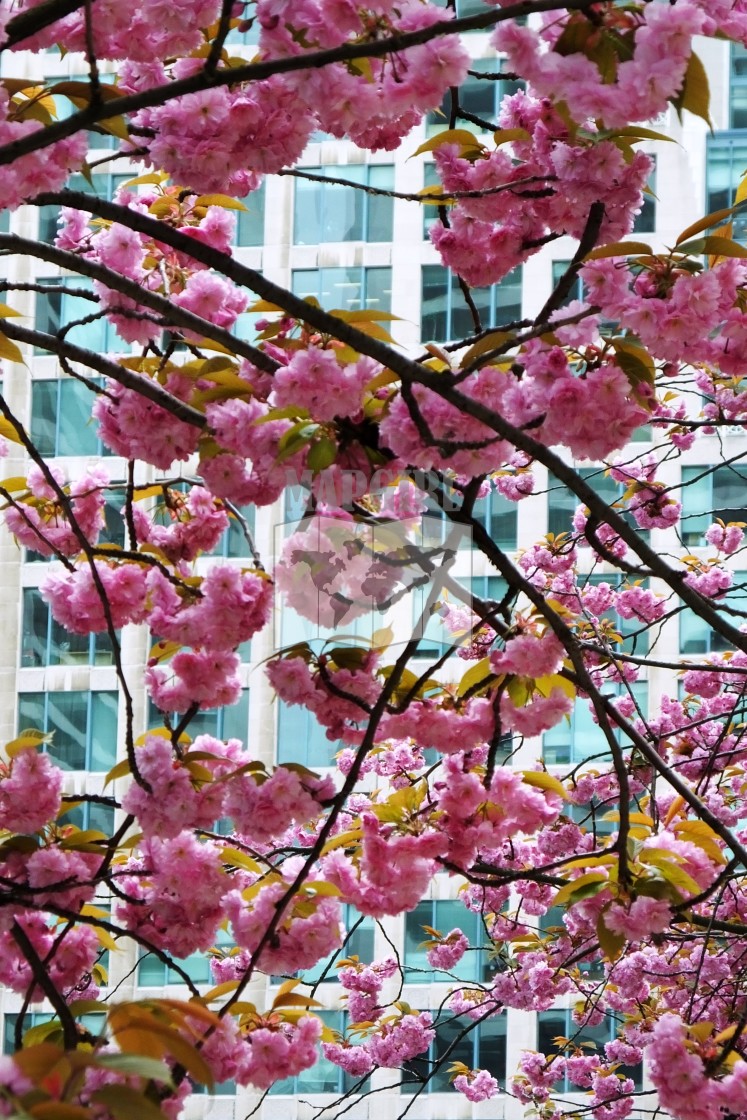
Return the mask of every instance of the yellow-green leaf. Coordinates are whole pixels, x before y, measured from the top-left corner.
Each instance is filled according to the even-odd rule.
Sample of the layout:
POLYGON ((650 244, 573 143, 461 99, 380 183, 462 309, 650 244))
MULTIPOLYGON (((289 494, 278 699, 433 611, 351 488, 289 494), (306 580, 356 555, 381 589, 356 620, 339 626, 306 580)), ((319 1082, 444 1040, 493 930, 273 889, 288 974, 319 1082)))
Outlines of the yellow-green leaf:
POLYGON ((596 931, 599 944, 606 958, 612 962, 616 961, 620 955, 625 944, 626 939, 624 935, 610 930, 605 923, 604 918, 604 911, 601 912, 597 920, 596 931))
POLYGON ((484 146, 471 131, 464 129, 447 129, 430 138, 418 147, 411 158, 426 152, 433 151, 446 144, 455 144, 459 146, 463 155, 467 151, 478 153, 484 151, 484 146))
POLYGON ((522 779, 526 784, 556 793, 565 800, 568 800, 568 793, 558 778, 545 771, 521 771, 522 779))
POLYGON ((247 211, 248 209, 246 205, 238 199, 222 194, 206 194, 198 197, 194 204, 198 206, 219 206, 223 208, 242 211, 247 211))
POLYGON ((107 773, 104 784, 104 788, 111 782, 130 773, 130 765, 129 760, 125 758, 116 763, 107 773))
POLYGON ((690 57, 686 70, 681 91, 672 102, 680 115, 683 108, 704 120, 709 127, 713 127, 709 116, 710 102, 710 91, 707 73, 700 58, 693 52, 690 57))
POLYGON ((637 241, 620 241, 597 247, 593 250, 584 258, 586 261, 618 256, 635 255, 643 255, 652 256, 652 249, 648 244, 637 241))
POLYGON ((558 891, 552 901, 553 906, 561 906, 566 905, 575 893, 585 888, 597 886, 602 890, 609 882, 608 876, 601 872, 588 872, 578 878, 565 883, 558 891))
POLYGON ((711 213, 706 215, 686 228, 680 235, 675 243, 677 247, 691 238, 707 229, 726 221, 734 214, 735 207, 728 207, 711 213))
POLYGON ((20 348, 3 334, 0 332, 0 357, 13 362, 23 364, 23 357, 20 348))

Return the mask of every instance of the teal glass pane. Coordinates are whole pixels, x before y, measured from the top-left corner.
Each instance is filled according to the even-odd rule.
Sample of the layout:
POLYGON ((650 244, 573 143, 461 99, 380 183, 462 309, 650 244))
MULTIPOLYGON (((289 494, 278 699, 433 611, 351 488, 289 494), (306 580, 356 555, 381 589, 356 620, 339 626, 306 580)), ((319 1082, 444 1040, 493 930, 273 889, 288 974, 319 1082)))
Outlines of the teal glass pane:
MULTIPOLYGON (((367 209, 367 227, 365 233, 366 240, 370 242, 391 242, 393 237, 393 198, 369 193, 366 197, 367 209)), ((368 169, 368 181, 370 186, 384 190, 392 190, 394 186, 394 177, 392 165, 370 165, 368 169)))
POLYGON ((705 531, 715 520, 747 522, 747 470, 729 466, 710 470, 706 467, 686 467, 682 469, 681 512, 681 535, 684 545, 702 547, 706 544, 705 531))
POLYGON ((117 743, 118 697, 117 691, 96 691, 91 694, 90 764, 89 769, 95 772, 107 772, 116 762, 117 743))
POLYGON ((643 193, 643 201, 641 209, 635 218, 632 232, 636 234, 654 232, 656 225, 656 163, 654 158, 654 164, 647 183, 648 193, 643 193))
POLYGON ((138 967, 137 980, 139 985, 145 987, 163 987, 166 983, 166 976, 167 972, 166 965, 156 956, 152 952, 141 957, 138 963, 138 967))
POLYGON ((308 710, 298 705, 288 706, 281 702, 278 706, 278 762, 299 762, 312 769, 331 766, 335 755, 342 744, 327 739, 326 730, 316 720, 308 710))
MULTIPOLYGON (((451 299, 450 318, 448 339, 464 338, 475 332, 475 325, 472 313, 464 297, 457 275, 441 268, 444 283, 450 281, 451 299)), ((488 288, 473 288, 471 292, 472 298, 480 318, 483 327, 491 325, 491 316, 492 290, 488 288)))
POLYGON ((505 1014, 485 1020, 478 1026, 478 1066, 487 1070, 498 1082, 501 1087, 505 1087, 506 1081, 507 1033, 507 1023, 505 1014))
POLYGON ((431 339, 446 340, 449 335, 449 302, 448 293, 444 281, 444 269, 439 265, 425 265, 422 270, 421 315, 421 339, 426 340, 431 339))
POLYGON ((263 180, 259 188, 243 198, 241 201, 246 209, 235 212, 237 217, 235 238, 237 247, 255 247, 264 245, 265 206, 266 200, 266 180, 263 180))
POLYGON ((222 708, 222 716, 221 739, 239 739, 242 743, 246 743, 248 734, 249 712, 249 689, 243 689, 237 704, 222 708))
POLYGON ((365 270, 364 278, 365 282, 364 309, 378 311, 391 311, 391 294, 392 274, 390 268, 371 268, 365 270))
POLYGON ((495 309, 489 325, 494 326, 500 326, 521 318, 522 304, 522 280, 523 272, 522 267, 518 266, 493 287, 495 302, 495 309))
POLYGON ((19 697, 18 720, 18 732, 30 729, 46 730, 46 710, 44 693, 20 693, 19 697))
MULTIPOLYGON (((707 622, 690 609, 687 608, 680 612, 680 652, 684 654, 702 654, 712 652, 722 652, 731 648, 726 639, 711 629, 707 622)), ((723 612, 724 620, 737 627, 743 624, 747 619, 744 615, 729 613, 730 610, 744 612, 747 616, 747 571, 734 572, 732 588, 715 605, 725 608, 723 612)))
POLYGON ((91 418, 91 412, 94 401, 94 394, 85 384, 70 378, 65 378, 59 381, 59 414, 57 454, 62 456, 67 455, 96 455, 99 448, 97 429, 91 418))
POLYGON ((47 730, 53 733, 53 738, 47 749, 49 754, 63 770, 86 770, 86 737, 88 718, 88 704, 89 694, 85 692, 54 692, 47 694, 47 730))
MULTIPOLYGON (((366 197, 363 191, 333 183, 318 184, 322 190, 321 236, 320 240, 324 242, 334 242, 359 241, 364 239, 364 222, 366 203, 366 197)), ((340 168, 332 167, 324 169, 326 175, 345 179, 364 185, 367 179, 365 165, 353 165, 340 168)))
POLYGON ((114 830, 114 811, 113 807, 105 805, 101 805, 94 802, 90 802, 85 805, 86 812, 85 815, 85 823, 84 827, 99 831, 103 833, 107 836, 111 836, 114 830))
MULTIPOLYGON (((228 509, 229 526, 220 543, 217 552, 227 558, 246 558, 251 556, 250 546, 241 523, 228 509)), ((239 512, 247 523, 249 533, 253 535, 255 523, 255 506, 247 506, 241 508, 239 512)))
POLYGON ((431 1046, 433 1060, 435 1064, 435 1072, 428 1084, 428 1092, 448 1092, 452 1090, 451 1077, 447 1068, 454 1062, 461 1062, 471 1068, 475 1068, 475 1047, 477 1031, 475 1023, 467 1017, 455 1017, 437 1025, 435 1042, 431 1046))
POLYGON ((50 639, 48 653, 48 663, 52 665, 67 664, 87 664, 90 660, 91 637, 87 635, 77 635, 69 632, 52 618, 50 626, 50 639))
MULTIPOLYGON (((429 232, 434 223, 439 219, 438 207, 435 205, 423 205, 422 209, 423 215, 423 235, 426 240, 429 238, 429 232)), ((440 185, 440 180, 434 163, 426 163, 424 166, 424 187, 434 187, 440 185)), ((425 266, 424 273, 426 268, 431 268, 433 269, 439 266, 425 266)), ((425 276, 424 278, 424 291, 425 289, 425 276)))
POLYGON ((23 607, 21 661, 21 667, 40 667, 48 664, 48 646, 49 608, 42 598, 38 589, 28 588, 23 590, 23 607))
POLYGON ((474 508, 474 515, 490 535, 495 544, 504 549, 515 550, 517 541, 517 504, 509 501, 499 493, 492 490, 489 495, 477 501, 474 508))

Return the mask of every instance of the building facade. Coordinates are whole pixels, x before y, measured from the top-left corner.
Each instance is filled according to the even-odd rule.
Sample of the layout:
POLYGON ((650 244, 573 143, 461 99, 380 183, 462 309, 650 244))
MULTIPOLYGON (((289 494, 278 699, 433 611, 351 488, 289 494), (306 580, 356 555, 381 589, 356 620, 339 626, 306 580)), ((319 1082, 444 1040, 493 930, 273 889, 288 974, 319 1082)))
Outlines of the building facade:
MULTIPOLYGON (((314 136, 298 167, 310 178, 289 174, 268 178, 237 219, 236 257, 300 296, 315 296, 323 307, 396 311, 392 332, 397 342, 416 354, 426 342, 445 343, 468 332, 472 321, 455 279, 442 268, 427 235, 432 212, 414 201, 356 190, 343 182, 412 196, 434 181, 430 156, 409 158, 422 141, 443 126, 446 117, 433 112, 396 153, 368 153, 324 135, 314 136)), ((121 704, 110 646, 106 638, 77 638, 59 629, 38 591, 47 563, 0 533, 0 619, 5 640, 0 648, 0 734, 5 742, 26 726, 55 732, 50 751, 67 772, 67 794, 103 791, 106 773, 123 754, 121 704)), ((738 179, 747 167, 747 50, 708 40, 701 52, 710 76, 714 132, 690 115, 681 123, 673 111, 655 125, 675 142, 646 142, 656 161, 655 179, 636 231, 655 248, 673 244, 682 229, 708 211, 732 204, 738 179)), ((459 1120, 523 1116, 523 1107, 506 1095, 474 1107, 451 1089, 444 1069, 419 1093, 419 1068, 375 1073, 367 1090, 335 1105, 353 1086, 343 1072, 322 1059, 315 1068, 263 1096, 228 1084, 188 1102, 187 1115, 236 1120, 258 1111, 263 1120, 302 1120, 316 1116, 392 1120, 406 1113, 414 1120, 459 1120)), ((125 463, 103 451, 90 420, 91 391, 63 374, 55 357, 26 351, 26 366, 5 363, 2 391, 15 414, 25 421, 37 447, 72 477, 102 456, 114 484, 125 482, 125 463)), ((189 730, 243 738, 266 763, 296 760, 318 770, 329 765, 333 749, 305 710, 275 703, 261 667, 276 646, 294 637, 282 618, 242 651, 245 690, 238 706, 199 717, 189 730)), ((424 924, 444 931, 472 919, 455 899, 457 884, 444 876, 413 913, 375 923, 368 918, 358 923, 341 954, 379 960, 397 948, 404 970, 403 1000, 437 1015, 451 986, 430 973, 421 945, 424 924)), ((747 437, 738 429, 700 440, 679 458, 666 463, 658 477, 675 487, 698 478, 683 491, 682 547, 698 553, 708 523, 703 510, 728 511, 727 520, 747 520, 746 468, 716 470, 702 478, 703 469, 747 450, 747 437)), ((444 1021, 429 1056, 487 1068, 505 1085, 524 1049, 543 1049, 555 1035, 573 1035, 570 1002, 540 1015, 510 1010, 462 1038, 459 1022, 444 1021)), ((567 531, 576 500, 540 468, 535 496, 514 506, 494 494, 482 512, 498 543, 513 553, 550 532, 567 531)), ((498 284, 474 293, 486 326, 537 314, 576 248, 564 237, 498 284)), ((60 272, 24 257, 0 261, 9 301, 40 329, 51 331, 86 315, 91 306, 59 289, 60 272)), ((159 960, 110 952, 106 990, 120 998, 184 991, 159 960)), ((595 728, 585 704, 578 702, 572 720, 545 735, 544 759, 561 773, 597 754, 595 728)), ((719 638, 685 611, 661 626, 656 655, 664 660, 716 650, 719 638)), ((247 512, 260 552, 271 562, 299 509, 278 505, 247 512)), ((77 75, 80 60, 48 54, 3 58, 4 76, 32 72, 39 80, 77 75)), ((346 1025, 343 994, 327 961, 311 977, 327 1023, 340 1030, 346 1025)), ((50 242, 56 233, 56 214, 26 206, 4 220, 13 232, 50 242)), ((491 121, 510 82, 489 82, 474 76, 465 89, 465 106, 491 121)), ((122 636, 123 662, 135 682, 149 654, 149 636, 142 628, 128 627, 122 636)), ((70 339, 100 351, 118 352, 123 346, 103 319, 73 328, 70 339)), ((500 584, 482 556, 469 554, 462 559, 462 573, 482 593, 497 594, 500 584)), ((476 75, 501 69, 485 33, 467 36, 476 75)), ((654 706, 672 682, 662 670, 650 669, 638 689, 640 707, 654 706)), ((114 819, 111 808, 72 806, 69 821, 108 832, 114 819)), ((0 990, 0 1019, 6 1046, 12 1048, 21 999, 0 990)), ((96 167, 92 189, 108 192, 131 173, 115 158, 96 167)), ((472 953, 456 979, 487 980, 496 962, 472 953)), ((242 533, 232 530, 221 544, 223 556, 240 564, 249 554, 242 533)), ((135 694, 135 720, 139 732, 160 722, 142 693, 135 694)), ((619 493, 600 465, 582 464, 597 489, 615 498, 619 493)), ((531 765, 543 745, 527 741, 512 757, 515 765, 531 765)), ((112 542, 123 539, 114 487, 107 526, 112 542)), ((206 960, 194 958, 186 963, 195 983, 211 986, 206 960)), ((8 475, 23 474, 27 464, 15 444, 5 467, 8 475)), ((606 1021, 590 1033, 600 1045, 614 1034, 614 1024, 606 1021)), ((238 333, 251 340, 256 316, 245 314, 238 333)), ((234 36, 236 53, 252 54, 250 37, 234 36)), ((423 643, 424 653, 439 650, 441 638, 435 631, 423 643)), ((265 998, 263 979, 248 993, 259 1005, 265 998)), ((90 155, 93 163, 107 153, 104 136, 90 155)), ((155 480, 157 472, 141 465, 140 484, 155 480)), ((735 604, 747 582, 747 570, 736 579, 735 604)), ((557 1088, 572 1101, 571 1086, 557 1088)), ((462 15, 476 7, 465 0, 462 15)), ((268 979, 270 994, 280 978, 268 979)))

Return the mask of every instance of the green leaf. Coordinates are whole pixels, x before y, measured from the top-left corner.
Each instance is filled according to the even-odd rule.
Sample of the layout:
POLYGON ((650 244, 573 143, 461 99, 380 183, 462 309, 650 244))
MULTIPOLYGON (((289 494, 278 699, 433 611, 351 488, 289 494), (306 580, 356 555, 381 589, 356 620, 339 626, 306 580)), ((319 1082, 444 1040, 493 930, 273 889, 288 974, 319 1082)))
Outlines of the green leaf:
POLYGON ((635 255, 645 255, 650 256, 654 254, 649 244, 637 241, 620 241, 597 247, 588 254, 584 259, 586 261, 618 256, 635 255))
POLYGON ((609 885, 608 876, 601 872, 588 872, 588 873, 566 883, 558 891, 552 902, 552 906, 561 906, 569 904, 575 894, 579 898, 583 897, 583 893, 587 888, 593 893, 597 893, 609 885))
POLYGON ((532 138, 529 132, 522 128, 518 127, 509 129, 500 129, 494 132, 494 143, 499 146, 503 144, 518 141, 528 141, 532 138))
POLYGON ((19 736, 5 745, 5 751, 9 758, 13 758, 22 751, 29 749, 35 749, 44 744, 51 742, 52 738, 52 733, 48 733, 35 729, 26 729, 21 732, 19 736))
POLYGON ((130 773, 130 765, 129 761, 126 757, 117 763, 107 772, 104 784, 104 789, 111 782, 130 773))
POLYGON ((687 110, 705 121, 708 126, 713 129, 709 113, 710 105, 710 89, 706 71, 700 58, 693 52, 690 57, 686 70, 682 87, 678 96, 671 101, 681 118, 682 110, 687 110))
POLYGON ((338 447, 336 442, 326 434, 322 435, 312 443, 307 456, 307 466, 315 473, 321 472, 333 464, 337 456, 338 447))
POLYGON ((485 657, 469 668, 462 677, 457 687, 457 694, 460 698, 478 685, 483 685, 487 687, 497 679, 495 674, 490 669, 489 657, 485 657))

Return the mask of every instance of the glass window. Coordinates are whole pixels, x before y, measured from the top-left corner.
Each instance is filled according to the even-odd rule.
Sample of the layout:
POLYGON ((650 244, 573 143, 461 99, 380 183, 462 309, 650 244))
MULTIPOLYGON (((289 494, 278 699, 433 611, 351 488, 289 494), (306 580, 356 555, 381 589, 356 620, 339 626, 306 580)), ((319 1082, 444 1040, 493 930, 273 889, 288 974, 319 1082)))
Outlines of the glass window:
POLYGON ((448 1068, 454 1062, 462 1062, 470 1068, 485 1068, 504 1087, 506 1080, 506 1015, 500 1015, 477 1024, 467 1016, 436 1019, 436 1037, 429 1048, 428 1055, 404 1064, 401 1091, 405 1094, 411 1094, 421 1090, 425 1081, 424 1092, 453 1092, 448 1068))
MULTIPOLYGON (((595 721, 590 701, 578 697, 575 702, 569 718, 565 717, 558 725, 546 732, 543 737, 543 760, 548 766, 582 762, 593 759, 609 759, 609 748, 605 735, 595 721)), ((648 686, 646 682, 636 682, 631 687, 632 695, 645 718, 648 708, 648 686)), ((605 684, 603 692, 614 695, 629 694, 619 685, 605 684)), ((620 741, 621 733, 618 729, 614 735, 620 741)))
MULTIPOLYGON (((71 176, 66 188, 75 191, 94 195, 101 198, 112 200, 115 193, 122 184, 130 180, 134 176, 122 174, 118 175, 96 174, 91 175, 92 185, 84 175, 78 173, 71 176)), ((59 230, 58 219, 60 215, 60 206, 43 206, 38 208, 39 230, 39 240, 48 243, 53 243, 59 230)), ((89 310, 94 310, 96 306, 92 304, 89 310)))
POLYGON ((235 211, 237 217, 235 238, 235 242, 238 247, 249 247, 262 246, 265 240, 264 236, 266 193, 266 180, 263 179, 260 187, 240 200, 247 209, 235 211))
POLYGON ((747 47, 740 43, 731 43, 731 77, 730 100, 730 127, 734 129, 742 129, 747 128, 747 47))
MULTIPOLYGON (((556 536, 562 533, 574 533, 572 522, 575 511, 582 502, 571 489, 551 478, 548 494, 548 532, 556 536)), ((615 481, 606 471, 591 467, 576 468, 578 475, 591 486, 602 500, 611 506, 620 500, 626 488, 623 484, 615 481)), ((640 530, 630 512, 618 509, 628 524, 638 532, 642 539, 647 540, 649 536, 648 530, 640 530)))
MULTIPOLYGON (((524 83, 513 79, 487 76, 499 74, 503 68, 502 60, 495 58, 472 60, 470 67, 472 72, 458 90, 458 107, 465 113, 476 117, 487 125, 490 132, 496 128, 500 105, 504 97, 509 96, 524 88, 524 83)), ((429 111, 426 118, 426 130, 429 137, 450 126, 452 108, 452 94, 447 90, 439 109, 429 111)), ((458 120, 456 125, 472 129, 481 127, 475 122, 468 119, 463 123, 458 120)), ((484 5, 480 3, 479 10, 486 10, 484 5)))
MULTIPOLYGON (((684 654, 700 654, 725 651, 732 648, 729 642, 719 634, 711 629, 707 622, 690 609, 686 608, 680 612, 680 652, 684 654)), ((737 628, 747 622, 747 571, 734 572, 733 585, 725 596, 712 604, 724 608, 723 613, 724 620, 737 628), (742 611, 743 615, 730 614, 729 610, 742 611)))
MULTIPOLYGON (((602 1023, 594 1026, 588 1025, 580 1026, 573 1021, 571 1009, 556 1009, 550 1011, 542 1012, 538 1015, 537 1038, 537 1050, 546 1055, 561 1053, 573 1054, 575 1048, 581 1048, 580 1052, 588 1055, 596 1050, 601 1052, 607 1042, 613 1041, 617 1036, 618 1021, 609 1013, 602 1023), (558 1046, 554 1039, 568 1039, 572 1045, 564 1051, 562 1045, 558 1046)), ((632 1079, 637 1089, 642 1087, 642 1064, 634 1066, 619 1066, 617 1072, 621 1075, 632 1079)), ((582 1092, 564 1077, 556 1083, 556 1091, 561 1092, 582 1092)))
POLYGON ((302 298, 314 297, 324 309, 356 310, 366 309, 391 311, 391 268, 365 268, 353 267, 325 268, 316 270, 296 270, 292 272, 292 292, 302 298))
POLYGON ((728 466, 714 468, 704 467, 683 467, 682 472, 682 488, 680 498, 682 505, 680 531, 683 544, 692 547, 706 547, 705 532, 716 519, 725 521, 747 522, 747 468, 728 466))
POLYGON ((334 755, 344 746, 341 742, 328 739, 326 731, 309 710, 299 705, 290 706, 279 701, 278 707, 277 742, 277 762, 298 762, 312 770, 333 765, 334 755))
POLYGON ((62 770, 86 770, 106 773, 116 761, 118 695, 116 691, 71 691, 66 692, 29 692, 19 694, 18 729, 34 728, 53 733, 53 740, 44 748, 62 770))
MULTIPOLYGON (((315 245, 320 243, 357 241, 380 242, 392 240, 393 199, 336 183, 297 178, 295 182, 294 209, 294 245, 315 245)), ((393 167, 389 165, 351 165, 308 168, 311 174, 358 183, 364 188, 393 189, 394 181, 393 167)))
POLYGON ((44 667, 63 664, 85 664, 110 665, 114 663, 111 641, 107 633, 76 635, 66 630, 54 620, 48 605, 37 588, 26 588, 23 592, 21 667, 44 667))
MULTIPOLYGON (((251 550, 241 522, 230 509, 226 509, 230 524, 228 529, 223 535, 213 554, 219 556, 230 559, 251 558, 251 550)), ((255 507, 251 506, 239 507, 238 512, 246 522, 249 533, 253 536, 255 529, 255 507)))
MULTIPOLYGON (((580 276, 578 274, 575 279, 572 287, 559 306, 564 307, 568 306, 571 302, 584 299, 584 286, 580 276)), ((554 260, 551 266, 551 278, 552 290, 554 290, 571 264, 571 260, 554 260)))
MULTIPOLYGON (((193 741, 198 735, 207 734, 221 740, 236 738, 246 743, 248 735, 249 709, 249 689, 244 688, 236 704, 217 709, 198 711, 185 730, 193 741)), ((156 709, 152 701, 149 701, 148 723, 149 727, 163 726, 163 714, 156 709)), ((181 715, 171 715, 172 726, 177 724, 181 715)))
POLYGON ((32 399, 31 438, 41 454, 51 456, 74 455, 96 455, 102 453, 102 446, 97 434, 97 428, 91 417, 94 394, 85 384, 72 378, 64 377, 56 380, 32 381, 32 399))
POLYGON ((493 974, 486 949, 488 941, 480 913, 468 910, 460 900, 428 900, 420 903, 405 916, 404 979, 408 983, 448 982, 455 978, 463 982, 481 982, 489 980, 493 974), (470 948, 453 970, 447 972, 432 969, 427 960, 427 949, 423 943, 433 938, 423 927, 429 927, 445 935, 455 928, 462 930, 470 943, 470 948))
POLYGON ((101 832, 106 836, 112 836, 114 829, 114 808, 108 805, 85 801, 71 806, 60 820, 60 826, 73 825, 82 830, 93 830, 101 832))
MULTIPOLYGON (((177 972, 169 968, 166 963, 153 953, 143 952, 138 961, 137 981, 139 986, 159 988, 169 985, 181 985, 183 981, 177 972)), ((210 965, 210 955, 206 952, 195 952, 178 963, 194 983, 207 985, 213 983, 210 965)), ((228 930, 219 929, 217 935, 215 944, 217 948, 233 948, 234 942, 228 930)))
MULTIPOLYGON (((362 1079, 351 1077, 321 1054, 315 1065, 296 1076, 287 1078, 273 1084, 269 1090, 270 1095, 297 1096, 304 1094, 322 1093, 339 1095, 353 1091, 362 1079)), ((341 1034, 344 1033, 347 1021, 347 1014, 342 1011, 314 1011, 325 1025, 341 1034)), ((359 1040, 354 1037, 354 1042, 359 1040)))
POLYGON ((490 535, 494 543, 504 550, 515 550, 517 543, 517 503, 508 500, 495 490, 491 490, 487 496, 476 501, 474 508, 474 516, 490 535))
MULTIPOLYGON (((62 331, 72 323, 80 324, 64 331, 65 340, 84 348, 103 354, 122 351, 129 348, 119 338, 114 328, 108 321, 99 306, 98 301, 87 298, 85 293, 92 293, 92 281, 87 277, 78 276, 39 279, 38 283, 51 290, 36 292, 35 327, 38 331, 54 335, 62 331), (80 322, 92 316, 96 316, 89 322, 80 322)), ((36 347, 36 353, 45 353, 43 347, 36 347)))
MULTIPOLYGON (((425 265, 422 272, 421 338, 425 340, 447 341, 466 337, 475 331, 471 312, 466 304, 457 275, 439 265, 425 265)), ((522 269, 520 265, 496 285, 486 288, 472 288, 471 293, 484 327, 500 326, 521 318, 521 301, 522 269)))
MULTIPOLYGON (((706 190, 707 194, 707 212, 712 212, 732 205, 739 182, 747 167, 747 138, 742 133, 728 134, 721 133, 707 136, 706 190)), ((743 207, 733 219, 733 237, 737 240, 744 240, 747 235, 747 208, 743 207)), ((747 84, 743 90, 747 96, 747 84)), ((744 106, 747 108, 747 97, 744 106)))

